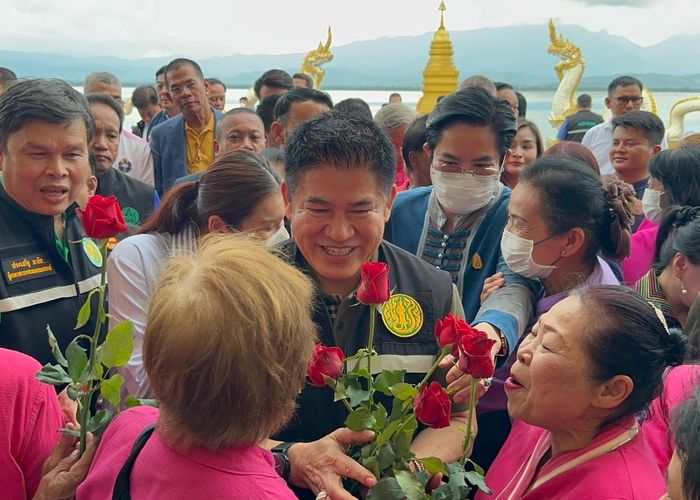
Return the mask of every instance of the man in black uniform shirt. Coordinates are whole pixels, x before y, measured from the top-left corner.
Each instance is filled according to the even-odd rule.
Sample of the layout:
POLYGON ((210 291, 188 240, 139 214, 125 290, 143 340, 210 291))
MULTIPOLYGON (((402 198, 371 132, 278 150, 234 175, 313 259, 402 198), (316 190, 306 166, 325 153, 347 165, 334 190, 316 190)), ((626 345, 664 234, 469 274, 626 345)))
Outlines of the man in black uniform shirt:
POLYGON ((0 280, 0 347, 21 351, 44 363, 53 361, 46 330, 49 323, 62 351, 78 333, 92 332, 94 325, 90 320, 82 332, 74 330, 77 314, 89 292, 100 285, 101 256, 97 244, 85 236, 81 221, 77 215, 75 199, 85 187, 90 171, 88 159, 88 145, 94 134, 94 122, 86 98, 63 81, 38 79, 19 81, 0 97, 0 166, 2 170, 2 185, 0 189, 0 260, 2 276, 0 280))

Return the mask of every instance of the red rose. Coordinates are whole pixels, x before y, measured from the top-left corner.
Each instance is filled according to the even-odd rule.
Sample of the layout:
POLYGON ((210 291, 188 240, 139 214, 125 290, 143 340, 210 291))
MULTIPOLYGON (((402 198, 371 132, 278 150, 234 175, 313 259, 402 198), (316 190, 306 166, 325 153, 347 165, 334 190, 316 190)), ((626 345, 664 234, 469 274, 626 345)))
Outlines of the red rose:
POLYGON ((314 354, 310 365, 307 371, 307 376, 313 385, 319 387, 323 387, 327 385, 324 375, 335 380, 342 374, 345 357, 343 350, 338 347, 328 347, 321 344, 316 344, 314 354))
POLYGON ((361 303, 369 305, 381 304, 387 301, 390 295, 388 275, 389 269, 387 264, 382 262, 366 262, 361 267, 361 282, 356 293, 358 299, 361 303))
POLYGON ((126 232, 127 228, 120 205, 115 196, 104 197, 97 195, 90 197, 84 210, 78 209, 78 212, 82 219, 86 235, 94 239, 106 239, 117 235, 122 232, 126 232))
POLYGON ((432 381, 429 386, 424 385, 414 401, 414 407, 417 418, 423 423, 434 428, 441 428, 446 427, 450 424, 451 406, 451 400, 447 393, 439 383, 432 381))
POLYGON ((471 327, 465 320, 456 317, 450 313, 443 320, 439 320, 436 322, 435 335, 441 348, 449 345, 453 345, 453 350, 452 354, 456 357, 458 355, 457 344, 460 338, 467 333, 471 327))
POLYGON ((458 363, 459 367, 463 372, 468 374, 477 379, 492 377, 495 369, 491 353, 492 348, 496 341, 489 338, 485 332, 476 329, 470 326, 468 331, 461 337, 458 343, 458 347, 460 356, 458 363))

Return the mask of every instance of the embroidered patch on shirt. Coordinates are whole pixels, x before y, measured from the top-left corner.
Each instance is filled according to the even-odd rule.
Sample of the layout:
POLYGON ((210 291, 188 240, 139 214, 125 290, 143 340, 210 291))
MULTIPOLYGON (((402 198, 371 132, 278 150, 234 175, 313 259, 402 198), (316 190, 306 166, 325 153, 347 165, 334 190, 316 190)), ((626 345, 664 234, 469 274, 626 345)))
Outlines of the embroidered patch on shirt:
POLYGON ((134 226, 139 225, 140 221, 140 216, 137 210, 131 207, 124 207, 122 210, 123 215, 126 223, 134 226))
POLYGON ((382 306, 382 319, 385 326, 390 331, 396 336, 402 338, 408 338, 417 334, 421 329, 423 325, 423 312, 420 305, 414 298, 404 294, 394 294, 382 306))
POLYGON ((124 159, 120 160, 117 166, 120 171, 124 173, 128 173, 132 171, 132 164, 130 160, 126 158, 122 158, 124 159))
POLYGON ((50 259, 49 254, 45 252, 37 252, 16 257, 3 259, 1 263, 5 279, 8 284, 13 284, 47 276, 54 275, 55 271, 50 259))
POLYGON ((82 241, 83 250, 90 261, 95 267, 101 267, 103 263, 102 255, 100 249, 96 243, 92 239, 85 237, 82 241))

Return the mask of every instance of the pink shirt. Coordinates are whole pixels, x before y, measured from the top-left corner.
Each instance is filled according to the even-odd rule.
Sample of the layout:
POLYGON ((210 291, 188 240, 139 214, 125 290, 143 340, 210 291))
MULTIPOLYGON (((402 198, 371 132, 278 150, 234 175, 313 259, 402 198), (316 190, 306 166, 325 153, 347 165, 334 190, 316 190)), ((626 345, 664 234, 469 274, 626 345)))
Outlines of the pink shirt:
POLYGON ((668 428, 674 408, 691 397, 694 387, 700 383, 700 365, 681 365, 670 370, 664 379, 661 396, 653 401, 649 413, 649 418, 642 423, 642 434, 649 448, 656 459, 658 466, 662 473, 665 473, 674 451, 673 439, 668 428))
MULTIPOLYGON (((136 460, 131 475, 131 497, 135 500, 177 498, 186 498, 190 500, 209 500, 221 498, 260 500, 267 499, 296 499, 296 497, 275 471, 272 453, 257 446, 225 448, 216 452, 203 448, 196 448, 183 453, 167 445, 155 430, 136 460)), ((101 441, 85 482, 78 488, 77 499, 111 499, 116 478, 126 460, 137 437, 146 426, 156 421, 159 414, 157 408, 139 407, 122 412, 108 427, 101 441)))
POLYGON ((0 495, 4 500, 25 499, 33 497, 41 477, 41 471, 43 464, 60 438, 59 430, 64 423, 54 387, 37 381, 35 376, 42 366, 31 357, 15 351, 0 349, 0 495))
POLYGON ((580 450, 563 453, 538 468, 539 462, 551 448, 550 431, 519 421, 515 423, 507 440, 486 476, 486 482, 493 492, 491 496, 478 492, 476 500, 512 499, 537 500, 623 499, 636 500, 657 500, 665 491, 665 483, 640 433, 634 433, 636 425, 633 417, 624 424, 605 430, 589 445, 580 450), (585 460, 588 453, 601 453, 593 458, 585 460))
POLYGON ((626 285, 632 285, 641 279, 650 269, 654 258, 656 241, 658 230, 658 225, 644 218, 636 232, 631 235, 631 240, 630 255, 622 261, 624 281, 626 285))

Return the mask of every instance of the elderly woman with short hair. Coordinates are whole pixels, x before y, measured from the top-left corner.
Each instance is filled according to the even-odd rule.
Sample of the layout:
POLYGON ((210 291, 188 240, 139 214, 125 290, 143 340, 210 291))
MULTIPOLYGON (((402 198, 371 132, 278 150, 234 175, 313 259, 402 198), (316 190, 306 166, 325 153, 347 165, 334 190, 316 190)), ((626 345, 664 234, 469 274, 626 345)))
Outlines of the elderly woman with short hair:
POLYGON ((575 498, 657 500, 665 491, 663 477, 643 439, 636 416, 647 407, 660 390, 663 374, 667 366, 679 364, 683 360, 684 346, 682 337, 678 333, 669 334, 659 318, 660 313, 631 290, 616 286, 599 285, 576 291, 543 314, 519 347, 516 361, 505 384, 509 413, 515 422, 507 441, 489 470, 485 481, 493 491, 493 497, 478 493, 476 499, 526 499, 575 498))
POLYGON ((101 442, 88 478, 78 491, 78 498, 109 498, 115 492, 138 498, 184 498, 209 500, 213 498, 290 499, 296 498, 276 472, 272 454, 258 445, 287 422, 294 410, 296 396, 303 386, 315 339, 315 328, 311 318, 312 285, 304 275, 267 251, 262 245, 231 236, 213 235, 204 238, 196 255, 172 258, 163 274, 151 302, 144 342, 144 365, 161 408, 139 407, 122 412, 109 426, 101 442), (149 438, 143 431, 153 424, 156 430, 149 438), (135 459, 126 459, 138 449, 137 440, 142 446, 135 459))

